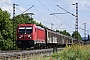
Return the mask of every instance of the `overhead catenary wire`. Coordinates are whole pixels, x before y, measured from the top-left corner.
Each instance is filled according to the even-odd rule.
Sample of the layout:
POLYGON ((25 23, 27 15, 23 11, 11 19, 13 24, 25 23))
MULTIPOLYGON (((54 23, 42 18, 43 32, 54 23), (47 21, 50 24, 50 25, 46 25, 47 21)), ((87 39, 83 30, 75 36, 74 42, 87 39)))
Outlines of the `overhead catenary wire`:
POLYGON ((75 15, 64 9, 58 5, 55 6, 57 6, 68 13, 76 17, 75 15))
MULTIPOLYGON (((51 13, 53 12, 48 8, 39 0, 36 0, 41 4, 51 13)), ((66 23, 66 22, 58 17, 54 14, 54 16, 63 21, 66 23)))
MULTIPOLYGON (((13 8, 14 7, 10 4, 2 0, 1 1, 10 6, 13 8)), ((21 9, 17 8, 15 9, 17 9, 23 12, 21 9)))
POLYGON ((48 9, 40 0, 36 0, 45 7, 48 11, 52 13, 50 9, 48 9))
POLYGON ((33 7, 35 6, 33 4, 31 7, 26 10, 22 13, 20 14, 22 14, 29 10, 33 7))
POLYGON ((12 6, 12 5, 2 0, 0 0, 8 5, 12 6))
MULTIPOLYGON (((44 17, 44 15, 41 14, 41 12, 36 7, 34 7, 36 11, 43 17, 44 17, 44 19, 46 19, 45 21, 37 17, 34 16, 35 18, 39 19, 44 22, 44 23, 51 24, 50 22, 46 21, 47 19, 44 17)), ((55 25, 56 25, 56 24, 55 25)))
MULTIPOLYGON (((44 17, 44 19, 46 19, 43 14, 43 16, 40 12, 36 7, 34 7, 36 11, 37 11, 41 16, 44 17)), ((42 20, 43 22, 48 23, 50 23, 41 19, 40 20, 42 20)), ((37 17, 36 17, 37 18, 37 17)), ((38 18, 39 19, 39 18, 38 18)))
MULTIPOLYGON (((39 0, 37 0, 40 4, 46 8, 51 14, 53 12, 48 8, 39 0)), ((63 21, 63 20, 58 17, 55 15, 54 14, 55 17, 63 21)))
MULTIPOLYGON (((50 9, 45 6, 40 0, 36 0, 43 5, 50 13, 52 13, 50 9)), ((54 16, 61 20, 60 18, 55 15, 54 16)))
MULTIPOLYGON (((39 0, 37 0, 40 4, 44 6, 51 14, 53 12, 48 8, 39 0)), ((53 16, 54 16, 60 20, 64 21, 65 23, 69 25, 69 24, 60 18, 58 17, 54 14, 53 16)), ((70 26, 71 26, 71 25, 70 24, 70 26)))
MULTIPOLYGON (((50 9, 45 6, 40 0, 36 0, 43 5, 50 13, 52 13, 50 9)), ((54 16, 58 18, 55 14, 54 16)))
MULTIPOLYGON (((56 3, 57 2, 57 4, 59 2, 63 2, 60 0, 58 2, 56 1, 56 2, 51 1, 50 3, 50 0, 45 0, 46 2, 53 5, 54 7, 54 3, 56 3)), ((58 4, 64 5, 62 4, 67 5, 71 5, 73 3, 68 2, 70 3, 60 3, 58 4)))
MULTIPOLYGON (((46 0, 45 1, 54 7, 57 6, 53 4, 46 0)), ((66 14, 67 12, 63 13, 56 13, 55 14, 53 13, 49 15, 61 14, 66 14)), ((62 20, 60 17, 59 19, 63 21, 66 19, 62 20)), ((66 21, 64 22, 67 23, 69 25, 66 21)), ((56 8, 55 10, 57 10, 56 8)), ((59 10, 58 9, 58 11, 59 11, 59 10)), ((71 25, 70 24, 70 26, 71 26, 71 25)))
MULTIPOLYGON (((50 22, 46 21, 47 19, 44 17, 44 15, 41 14, 41 12, 36 7, 34 7, 36 11, 38 12, 42 17, 44 17, 44 19, 46 19, 45 21, 37 17, 34 16, 35 18, 39 19, 45 23, 51 24, 50 22)), ((55 25, 56 25, 56 24, 55 25)))
MULTIPOLYGON (((74 16, 77 17, 75 15, 69 12, 61 7, 57 5, 58 7, 64 10, 68 13, 69 13, 74 16)), ((50 4, 52 4, 46 0, 45 1, 50 4)), ((45 4, 43 4, 39 1, 43 6, 45 4)), ((83 30, 80 26, 79 28, 83 30)), ((58 18, 55 14, 54 16, 56 16, 58 18)), ((46 8, 45 5, 44 7, 46 8)), ((53 6, 54 6, 54 5, 53 4, 53 6)), ((49 10, 49 9, 48 8, 48 10, 49 10)), ((50 12, 51 12, 51 11, 50 10, 50 12)), ((60 18, 60 20, 61 20, 61 19, 60 18)))
MULTIPOLYGON (((76 17, 75 15, 69 12, 63 8, 58 5, 57 4, 58 7, 70 14, 76 17)), ((84 29, 80 27, 79 26, 80 29, 84 30, 86 29, 84 29)))
MULTIPOLYGON (((23 12, 24 13, 33 7, 35 6, 33 4, 32 7, 28 8, 27 10, 23 11, 21 9, 17 8, 15 9, 19 9, 18 10, 23 12)), ((13 8, 14 7, 10 4, 2 0, 1 1, 10 6, 13 8)), ((19 4, 18 6, 20 6, 19 4)))

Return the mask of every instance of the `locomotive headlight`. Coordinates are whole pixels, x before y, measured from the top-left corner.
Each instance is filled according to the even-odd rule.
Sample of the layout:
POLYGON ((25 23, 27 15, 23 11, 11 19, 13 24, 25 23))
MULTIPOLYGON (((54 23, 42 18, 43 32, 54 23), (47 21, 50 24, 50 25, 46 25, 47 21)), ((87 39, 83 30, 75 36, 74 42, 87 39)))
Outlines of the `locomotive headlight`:
POLYGON ((27 36, 30 37, 30 35, 27 36))
POLYGON ((19 38, 21 39, 21 35, 19 38))
POLYGON ((21 39, 23 36, 24 35, 20 35, 19 38, 21 39))
POLYGON ((30 38, 32 38, 32 36, 30 35, 27 36, 30 38))
POLYGON ((29 37, 32 38, 32 36, 29 37))

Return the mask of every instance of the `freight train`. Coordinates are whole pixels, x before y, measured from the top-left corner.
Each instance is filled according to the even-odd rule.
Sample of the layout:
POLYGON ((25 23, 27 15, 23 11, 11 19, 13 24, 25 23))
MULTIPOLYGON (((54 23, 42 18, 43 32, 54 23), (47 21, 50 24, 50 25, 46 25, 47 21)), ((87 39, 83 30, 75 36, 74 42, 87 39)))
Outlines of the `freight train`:
POLYGON ((77 41, 77 40, 69 36, 64 35, 58 32, 56 32, 50 29, 44 28, 40 28, 42 27, 37 26, 34 24, 19 24, 17 28, 17 39, 16 43, 19 48, 33 48, 31 47, 38 48, 51 48, 57 46, 55 47, 65 46, 67 44, 71 44, 69 45, 76 43, 77 41))

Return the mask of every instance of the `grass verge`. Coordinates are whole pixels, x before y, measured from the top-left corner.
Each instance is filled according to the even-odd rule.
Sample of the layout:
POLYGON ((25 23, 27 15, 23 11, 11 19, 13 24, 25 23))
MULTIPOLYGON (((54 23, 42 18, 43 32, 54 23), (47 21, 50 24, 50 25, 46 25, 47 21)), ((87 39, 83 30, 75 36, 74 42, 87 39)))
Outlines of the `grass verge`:
POLYGON ((66 46, 66 47, 62 52, 58 53, 54 53, 52 56, 52 60, 89 60, 90 58, 90 45, 82 45, 76 44, 78 45, 66 46))

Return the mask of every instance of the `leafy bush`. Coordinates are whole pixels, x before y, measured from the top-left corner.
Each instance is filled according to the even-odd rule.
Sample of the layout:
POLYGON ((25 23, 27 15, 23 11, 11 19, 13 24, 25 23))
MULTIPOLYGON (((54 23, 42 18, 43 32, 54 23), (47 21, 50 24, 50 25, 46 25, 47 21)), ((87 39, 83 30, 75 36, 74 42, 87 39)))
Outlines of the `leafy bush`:
POLYGON ((53 60, 56 60, 54 59, 59 60, 89 60, 90 58, 90 45, 83 45, 85 46, 79 45, 74 45, 70 46, 67 46, 63 51, 58 53, 54 53, 52 56, 53 60))

